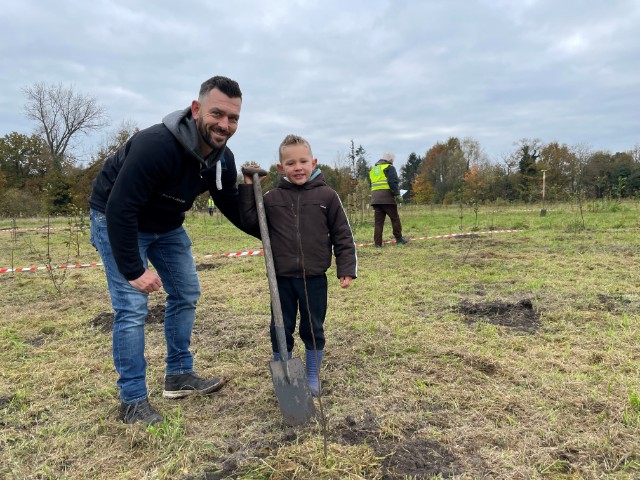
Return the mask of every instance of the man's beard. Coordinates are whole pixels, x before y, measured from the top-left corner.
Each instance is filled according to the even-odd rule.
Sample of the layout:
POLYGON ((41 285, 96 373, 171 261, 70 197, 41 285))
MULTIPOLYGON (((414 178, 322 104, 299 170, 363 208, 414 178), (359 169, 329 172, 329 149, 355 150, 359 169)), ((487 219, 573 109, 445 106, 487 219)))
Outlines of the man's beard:
MULTIPOLYGON (((216 150, 222 147, 226 141, 226 140, 220 145, 216 145, 213 140, 210 133, 207 129, 202 117, 198 117, 197 123, 197 127, 201 137, 206 144, 213 149, 216 150)), ((224 132, 220 132, 220 133, 224 135, 224 132)))

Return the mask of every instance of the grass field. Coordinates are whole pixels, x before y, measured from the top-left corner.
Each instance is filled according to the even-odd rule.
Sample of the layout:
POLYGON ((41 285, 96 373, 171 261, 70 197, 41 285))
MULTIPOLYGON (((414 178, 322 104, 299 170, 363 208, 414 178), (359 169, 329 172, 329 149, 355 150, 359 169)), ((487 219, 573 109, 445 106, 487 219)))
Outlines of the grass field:
MULTIPOLYGON (((322 404, 324 417, 297 429, 283 426, 268 368, 269 293, 263 256, 227 258, 220 254, 257 249, 261 243, 233 228, 227 221, 201 213, 190 214, 187 221, 202 287, 192 344, 199 373, 226 376, 230 383, 215 395, 176 401, 161 399, 164 372, 163 295, 150 295, 151 314, 147 326, 148 383, 151 401, 167 418, 159 427, 126 426, 117 419, 118 394, 110 350, 111 308, 102 267, 43 270, 0 274, 0 477, 10 479, 439 479, 640 479, 640 246, 640 203, 595 203, 585 206, 583 216, 575 205, 549 205, 543 218, 538 207, 483 206, 477 211, 455 207, 402 207, 404 233, 414 239, 408 246, 359 247, 359 277, 349 289, 340 289, 333 267, 330 271, 322 404), (453 233, 472 233, 466 236, 418 239, 453 233), (509 229, 517 232, 483 233, 509 229)), ((69 231, 69 224, 85 224, 77 219, 57 219, 50 230, 34 230, 47 225, 47 219, 0 220, 0 228, 19 227, 14 231, 0 231, 0 268, 99 263, 86 232, 69 231)), ((357 243, 373 241, 370 216, 354 228, 357 243)), ((299 341, 294 355, 304 356, 299 341)))

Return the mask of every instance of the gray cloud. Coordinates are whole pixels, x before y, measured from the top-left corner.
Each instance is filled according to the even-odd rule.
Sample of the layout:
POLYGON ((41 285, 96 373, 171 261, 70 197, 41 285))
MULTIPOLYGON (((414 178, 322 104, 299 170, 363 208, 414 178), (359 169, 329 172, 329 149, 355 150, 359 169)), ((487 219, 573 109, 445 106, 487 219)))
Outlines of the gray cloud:
MULTIPOLYGON (((241 126, 230 144, 240 162, 254 159, 267 167, 275 161, 279 142, 289 132, 308 137, 320 162, 331 164, 346 155, 351 139, 365 147, 372 162, 388 151, 395 151, 400 165, 412 151, 423 155, 431 145, 452 136, 476 138, 494 161, 513 148, 514 142, 524 137, 571 144, 584 143, 595 149, 628 150, 640 142, 640 72, 638 68, 640 5, 635 0, 589 1, 508 0, 390 1, 240 0, 223 5, 203 1, 171 2, 165 0, 143 3, 118 0, 76 1, 23 0, 5 5, 0 23, 0 136, 13 131, 31 133, 35 127, 24 118, 22 88, 35 82, 62 83, 94 97, 106 107, 115 127, 126 120, 142 128, 159 121, 167 113, 187 106, 196 95, 202 81, 217 73, 239 80, 244 96, 241 126)), ((104 137, 104 132, 83 140, 77 153, 87 159, 104 137)))

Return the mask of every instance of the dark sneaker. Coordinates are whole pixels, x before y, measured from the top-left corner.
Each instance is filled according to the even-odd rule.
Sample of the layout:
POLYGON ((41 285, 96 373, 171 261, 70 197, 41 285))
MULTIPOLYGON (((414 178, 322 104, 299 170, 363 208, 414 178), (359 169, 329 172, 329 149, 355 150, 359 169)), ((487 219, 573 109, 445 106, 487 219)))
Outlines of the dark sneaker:
POLYGON ((140 421, 146 425, 153 425, 162 422, 163 418, 149 403, 148 398, 134 404, 121 403, 119 412, 120 418, 124 423, 133 424, 140 421))
POLYGON ((195 394, 209 394, 218 391, 225 383, 224 379, 217 377, 206 379, 201 377, 194 373, 186 373, 188 374, 170 375, 165 377, 165 384, 163 393, 163 397, 171 399, 183 398, 195 394))
POLYGON ((408 237, 401 237, 398 239, 396 239, 396 243, 399 244, 405 244, 409 243, 409 241, 408 237))
POLYGON ((375 248, 383 248, 384 246, 384 244, 380 245, 375 245, 375 248))

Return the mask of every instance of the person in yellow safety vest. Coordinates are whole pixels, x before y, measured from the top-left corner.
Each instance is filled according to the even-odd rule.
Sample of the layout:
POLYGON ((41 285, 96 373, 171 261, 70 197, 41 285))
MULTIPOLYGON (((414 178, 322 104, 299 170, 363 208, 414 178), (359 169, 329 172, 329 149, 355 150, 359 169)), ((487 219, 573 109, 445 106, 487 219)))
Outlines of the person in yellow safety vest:
POLYGON ((213 216, 214 212, 215 214, 216 208, 213 199, 210 197, 209 196, 208 203, 208 211, 210 216, 213 216))
POLYGON ((402 228, 399 216, 395 197, 399 195, 399 181, 396 169, 393 165, 395 157, 394 153, 385 153, 369 172, 369 177, 371 185, 371 205, 374 210, 374 243, 376 247, 382 247, 383 243, 382 236, 385 219, 388 214, 391 222, 393 235, 397 243, 402 244, 408 243, 408 238, 402 236, 402 228))

